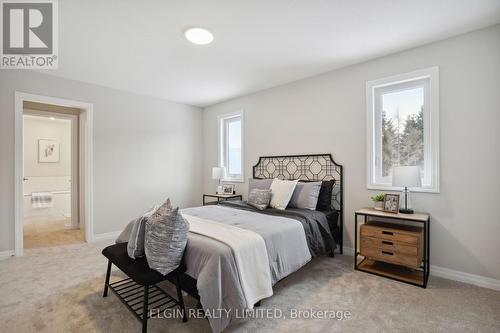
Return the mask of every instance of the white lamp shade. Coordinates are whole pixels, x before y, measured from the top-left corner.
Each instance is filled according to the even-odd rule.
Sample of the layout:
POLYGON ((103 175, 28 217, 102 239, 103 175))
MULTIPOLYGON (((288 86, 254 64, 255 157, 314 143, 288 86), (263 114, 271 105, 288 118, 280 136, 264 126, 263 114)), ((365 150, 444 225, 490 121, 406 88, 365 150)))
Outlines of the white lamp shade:
POLYGON ((212 172, 212 179, 222 179, 224 176, 224 168, 222 167, 213 167, 212 172))
POLYGON ((393 167, 392 172, 392 186, 397 187, 421 187, 421 181, 420 168, 417 166, 396 166, 398 167, 393 167))

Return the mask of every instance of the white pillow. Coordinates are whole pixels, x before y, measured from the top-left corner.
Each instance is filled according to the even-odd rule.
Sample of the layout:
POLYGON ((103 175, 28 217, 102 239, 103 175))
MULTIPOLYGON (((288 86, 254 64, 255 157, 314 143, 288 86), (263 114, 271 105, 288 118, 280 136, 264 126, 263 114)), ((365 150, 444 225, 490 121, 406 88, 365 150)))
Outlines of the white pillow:
POLYGON ((277 209, 284 210, 287 206, 293 194, 295 188, 297 184, 298 180, 282 180, 275 178, 270 187, 272 195, 270 206, 277 209))

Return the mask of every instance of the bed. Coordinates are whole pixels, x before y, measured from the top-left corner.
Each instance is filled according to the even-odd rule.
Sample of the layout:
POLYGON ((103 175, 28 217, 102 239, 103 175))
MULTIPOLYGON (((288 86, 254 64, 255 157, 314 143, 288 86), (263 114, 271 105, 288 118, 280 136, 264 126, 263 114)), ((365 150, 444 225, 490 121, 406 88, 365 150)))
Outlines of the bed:
POLYGON ((213 332, 221 332, 240 314, 265 298, 272 296, 272 286, 262 289, 256 294, 249 293, 247 289, 248 284, 269 279, 272 285, 306 265, 314 257, 327 254, 333 256, 336 249, 342 254, 343 214, 343 179, 342 166, 336 163, 330 154, 316 154, 312 155, 272 156, 260 157, 253 169, 253 179, 299 179, 304 182, 335 180, 332 193, 331 206, 327 211, 321 211, 302 209, 291 209, 279 210, 270 208, 260 211, 242 201, 226 201, 217 205, 188 208, 180 211, 190 224, 190 231, 184 257, 186 271, 181 277, 182 289, 198 300, 206 314, 213 332), (255 260, 238 260, 237 244, 232 246, 230 242, 239 243, 239 236, 243 240, 254 237, 256 241, 263 240, 264 254, 252 253, 255 260), (250 273, 246 273, 242 263, 260 261, 265 260, 265 269, 246 268, 250 273))

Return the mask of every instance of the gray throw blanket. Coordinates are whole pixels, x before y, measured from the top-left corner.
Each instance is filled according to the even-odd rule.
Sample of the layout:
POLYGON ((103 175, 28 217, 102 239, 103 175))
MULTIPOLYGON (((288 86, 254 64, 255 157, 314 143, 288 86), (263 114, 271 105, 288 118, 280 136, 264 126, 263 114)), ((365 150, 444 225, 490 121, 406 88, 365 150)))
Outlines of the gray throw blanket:
POLYGON ((312 256, 317 256, 331 251, 336 248, 336 243, 331 233, 327 218, 324 212, 306 209, 290 208, 283 210, 268 208, 264 210, 259 210, 243 201, 237 200, 232 200, 230 201, 222 201, 219 204, 232 208, 246 210, 258 213, 276 216, 291 218, 301 222, 304 228, 308 245, 312 256))

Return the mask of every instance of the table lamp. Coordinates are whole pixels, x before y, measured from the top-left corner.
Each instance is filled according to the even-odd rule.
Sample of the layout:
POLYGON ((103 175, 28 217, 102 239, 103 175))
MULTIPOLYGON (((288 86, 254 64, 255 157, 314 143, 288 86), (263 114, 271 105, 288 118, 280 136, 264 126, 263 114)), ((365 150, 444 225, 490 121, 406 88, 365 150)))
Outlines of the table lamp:
POLYGON ((404 187, 405 208, 399 208, 400 213, 408 214, 412 214, 415 212, 408 207, 409 187, 418 188, 416 187, 421 187, 421 181, 420 168, 417 166, 398 166, 392 168, 392 187, 404 187))
POLYGON ((212 170, 212 179, 214 179, 218 180, 218 184, 217 188, 216 193, 222 193, 221 179, 224 177, 225 169, 224 167, 213 167, 212 170))

